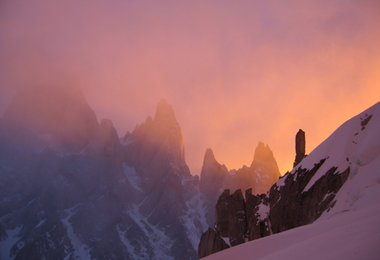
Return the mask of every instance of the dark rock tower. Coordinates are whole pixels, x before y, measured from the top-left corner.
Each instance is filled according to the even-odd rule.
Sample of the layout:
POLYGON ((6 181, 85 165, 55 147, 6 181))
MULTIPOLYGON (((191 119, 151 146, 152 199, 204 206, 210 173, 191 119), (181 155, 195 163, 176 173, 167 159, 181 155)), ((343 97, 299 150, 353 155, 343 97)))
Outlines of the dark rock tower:
POLYGON ((300 128, 296 135, 295 139, 295 143, 296 155, 294 163, 294 167, 299 163, 301 162, 304 157, 306 157, 305 152, 306 141, 305 140, 305 132, 301 129, 300 128))

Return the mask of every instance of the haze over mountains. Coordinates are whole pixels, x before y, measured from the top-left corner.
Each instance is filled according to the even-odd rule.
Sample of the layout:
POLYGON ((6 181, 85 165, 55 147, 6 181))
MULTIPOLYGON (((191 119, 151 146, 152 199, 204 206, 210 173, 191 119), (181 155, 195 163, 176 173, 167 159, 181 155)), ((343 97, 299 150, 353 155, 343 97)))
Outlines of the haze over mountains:
POLYGON ((0 243, 1 259, 24 259, 37 258, 72 259, 104 258, 113 259, 193 259, 197 256, 198 243, 202 232, 213 223, 214 203, 220 190, 228 187, 249 186, 259 191, 267 189, 279 176, 277 164, 268 146, 259 143, 251 166, 232 172, 216 162, 210 149, 206 153, 201 177, 191 175, 186 163, 181 129, 176 119, 173 108, 164 100, 159 102, 154 116, 150 117, 120 139, 111 120, 104 119, 99 122, 80 90, 73 88, 34 87, 18 93, 10 104, 0 122, 0 243), (212 185, 215 174, 223 174, 223 180, 217 187, 212 185))

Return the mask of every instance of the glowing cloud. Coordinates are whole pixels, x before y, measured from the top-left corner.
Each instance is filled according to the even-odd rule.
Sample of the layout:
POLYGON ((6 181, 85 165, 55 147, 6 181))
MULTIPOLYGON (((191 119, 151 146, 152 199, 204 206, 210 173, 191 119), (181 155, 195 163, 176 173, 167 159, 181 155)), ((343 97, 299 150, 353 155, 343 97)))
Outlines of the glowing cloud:
POLYGON ((90 103, 101 117, 112 118, 121 135, 154 111, 155 104, 163 97, 172 103, 184 133, 187 159, 194 173, 198 173, 205 148, 212 147, 218 160, 230 167, 239 167, 252 161, 254 148, 259 140, 271 145, 282 173, 290 168, 294 159, 294 135, 300 127, 306 131, 308 153, 345 120, 379 100, 380 88, 380 51, 378 47, 380 40, 380 1, 363 0, 303 1, 192 1, 185 2, 171 1, 65 1, 31 0, 27 2, 16 0, 5 0, 0 3, 0 101, 2 110, 10 97, 18 87, 43 83, 55 85, 77 85, 81 87, 90 103))

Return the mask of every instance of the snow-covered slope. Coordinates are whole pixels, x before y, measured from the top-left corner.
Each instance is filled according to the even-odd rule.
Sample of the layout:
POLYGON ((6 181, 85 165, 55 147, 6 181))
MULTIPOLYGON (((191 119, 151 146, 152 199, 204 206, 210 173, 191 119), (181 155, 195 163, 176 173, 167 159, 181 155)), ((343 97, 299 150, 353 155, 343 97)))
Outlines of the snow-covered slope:
POLYGON ((304 188, 305 193, 333 167, 337 167, 337 172, 342 172, 349 167, 350 171, 348 179, 339 190, 334 199, 335 203, 333 208, 323 213, 320 218, 311 224, 303 226, 280 233, 246 243, 210 256, 206 259, 230 259, 234 258, 245 259, 368 259, 379 259, 380 249, 380 205, 378 199, 380 195, 380 103, 377 104, 349 120, 340 127, 308 156, 295 167, 291 173, 280 179, 276 185, 278 189, 282 189, 288 177, 296 180, 300 168, 311 170, 321 159, 327 159, 313 176, 304 188))
POLYGON ((371 260, 379 259, 380 251, 378 246, 380 243, 380 208, 378 204, 358 211, 345 212, 325 220, 318 221, 310 225, 307 225, 260 239, 231 248, 209 256, 203 259, 211 260, 214 259, 222 260, 227 259, 263 259, 267 260, 290 259, 296 260, 300 259, 317 260, 337 259, 354 260, 360 259, 371 260))
POLYGON ((359 168, 369 163, 380 155, 380 103, 377 104, 349 120, 341 126, 328 138, 321 144, 307 157, 291 171, 294 172, 300 167, 310 169, 314 166, 314 164, 322 159, 327 158, 327 160, 313 177, 305 188, 307 190, 328 170, 332 167, 338 167, 337 170, 341 172, 350 167, 351 173, 356 174, 359 168))

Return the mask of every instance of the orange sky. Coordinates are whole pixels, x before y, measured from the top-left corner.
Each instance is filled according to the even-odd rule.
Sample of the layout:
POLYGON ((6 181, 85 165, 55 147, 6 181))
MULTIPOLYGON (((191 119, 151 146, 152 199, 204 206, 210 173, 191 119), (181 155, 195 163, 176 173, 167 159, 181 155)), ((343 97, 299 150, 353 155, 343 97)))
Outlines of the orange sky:
POLYGON ((20 87, 34 84, 77 85, 83 89, 88 100, 99 116, 112 119, 121 135, 152 114, 159 99, 166 98, 174 107, 185 137, 187 160, 193 172, 199 173, 205 148, 211 147, 219 161, 233 169, 252 162, 254 149, 258 141, 268 143, 274 152, 282 173, 290 169, 294 158, 294 135, 300 127, 306 131, 308 153, 344 121, 380 100, 380 2, 376 0, 266 1, 130 1, 122 0, 64 1, 36 0, 2 0, 0 6, 0 109, 4 109, 10 96, 20 87))

